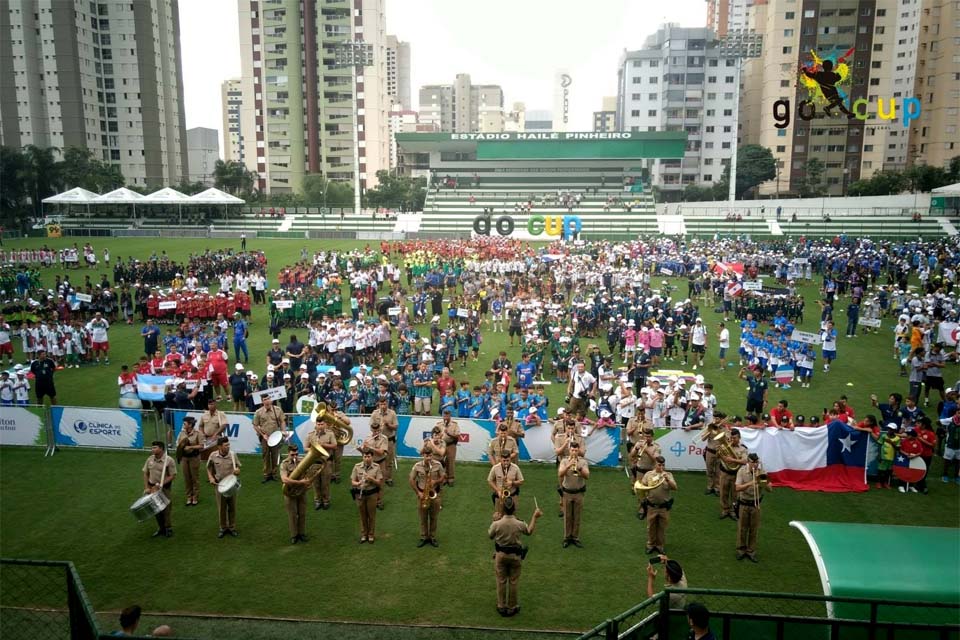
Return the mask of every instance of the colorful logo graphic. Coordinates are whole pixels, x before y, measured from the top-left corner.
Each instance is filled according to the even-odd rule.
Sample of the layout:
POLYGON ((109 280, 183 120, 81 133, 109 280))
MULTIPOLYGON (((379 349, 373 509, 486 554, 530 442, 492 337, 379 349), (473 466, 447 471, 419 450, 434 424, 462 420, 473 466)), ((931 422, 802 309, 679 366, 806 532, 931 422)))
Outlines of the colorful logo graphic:
POLYGON ((845 103, 849 103, 848 90, 852 83, 850 69, 847 60, 853 53, 855 49, 851 48, 843 56, 837 57, 836 53, 820 58, 815 51, 811 50, 812 63, 808 65, 801 65, 799 73, 799 84, 807 90, 808 96, 807 100, 816 105, 821 105, 825 114, 833 116, 832 109, 837 108, 851 118, 856 117, 845 103))

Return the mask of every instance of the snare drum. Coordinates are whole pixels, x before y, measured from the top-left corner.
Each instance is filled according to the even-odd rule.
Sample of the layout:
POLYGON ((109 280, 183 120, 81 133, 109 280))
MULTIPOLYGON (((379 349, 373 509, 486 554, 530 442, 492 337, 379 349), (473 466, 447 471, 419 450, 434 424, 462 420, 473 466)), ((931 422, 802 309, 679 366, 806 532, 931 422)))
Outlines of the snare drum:
POLYGON ((237 495, 241 487, 241 483, 236 475, 230 475, 219 481, 217 488, 219 494, 223 497, 229 498, 237 495))
POLYGON ((162 491, 157 492, 145 495, 136 500, 130 508, 130 511, 136 519, 140 522, 147 520, 163 511, 169 505, 170 501, 162 491))
POLYGON ((283 432, 278 430, 270 434, 267 439, 267 444, 269 448, 273 448, 279 446, 283 439, 283 432))
POLYGON ((119 401, 119 408, 126 409, 142 409, 142 402, 136 393, 125 393, 120 396, 119 401))

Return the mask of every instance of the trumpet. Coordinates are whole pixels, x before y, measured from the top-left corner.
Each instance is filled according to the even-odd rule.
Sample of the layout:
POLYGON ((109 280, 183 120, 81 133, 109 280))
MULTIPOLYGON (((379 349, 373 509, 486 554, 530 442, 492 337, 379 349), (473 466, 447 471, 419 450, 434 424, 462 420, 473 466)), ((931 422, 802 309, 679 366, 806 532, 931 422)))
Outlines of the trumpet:
POLYGON ((575 478, 580 476, 580 474, 577 467, 578 467, 578 457, 576 456, 572 456, 572 465, 573 469, 572 474, 575 478))

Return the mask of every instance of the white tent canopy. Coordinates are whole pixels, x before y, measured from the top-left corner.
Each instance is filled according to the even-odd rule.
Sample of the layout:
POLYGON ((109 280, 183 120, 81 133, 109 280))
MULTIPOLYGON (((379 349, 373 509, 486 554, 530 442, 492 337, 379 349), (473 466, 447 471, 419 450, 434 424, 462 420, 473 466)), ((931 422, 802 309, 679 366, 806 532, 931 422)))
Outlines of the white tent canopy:
POLYGON ((100 197, 98 194, 92 192, 79 187, 76 187, 65 192, 43 199, 43 203, 48 204, 55 203, 70 204, 86 204, 100 197))
POLYGON ((93 204, 103 203, 124 204, 142 204, 146 196, 122 187, 105 194, 101 195, 95 198, 93 204))
POLYGON ((934 194, 952 197, 960 196, 960 183, 954 183, 956 184, 948 185, 944 186, 933 189, 932 192, 934 194))
POLYGON ((144 198, 143 203, 169 203, 186 204, 190 199, 188 196, 174 189, 167 187, 150 194, 144 198))
POLYGON ((215 188, 209 188, 209 189, 189 197, 190 202, 198 204, 245 204, 245 201, 240 198, 234 196, 215 188))

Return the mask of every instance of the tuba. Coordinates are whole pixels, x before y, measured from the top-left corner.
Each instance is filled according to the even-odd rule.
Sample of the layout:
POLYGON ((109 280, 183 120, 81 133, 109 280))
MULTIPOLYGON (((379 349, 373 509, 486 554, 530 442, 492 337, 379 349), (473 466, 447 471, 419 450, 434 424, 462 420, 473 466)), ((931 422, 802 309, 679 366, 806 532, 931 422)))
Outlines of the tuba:
POLYGON ((642 499, 646 497, 646 493, 659 487, 664 482, 665 478, 663 474, 656 473, 652 476, 648 485, 643 484, 642 478, 637 480, 634 485, 634 492, 642 499))
POLYGON ((718 435, 713 436, 713 440, 718 442, 717 451, 720 465, 725 469, 731 472, 738 470, 741 464, 729 464, 723 461, 723 457, 736 457, 730 443, 729 431, 723 430, 718 435))
MULTIPOLYGON (((314 444, 307 452, 303 459, 299 462, 297 466, 290 474, 290 478, 294 480, 299 480, 313 464, 319 464, 319 469, 314 471, 314 476, 319 473, 322 469, 329 456, 325 449, 319 445, 314 444)), ((290 486, 285 484, 282 489, 283 495, 290 496, 290 486)))
POLYGON ((333 429, 338 445, 345 445, 352 441, 353 437, 353 431, 352 427, 336 415, 334 408, 328 408, 324 402, 318 402, 314 408, 310 415, 310 419, 314 424, 317 420, 321 420, 333 429))

